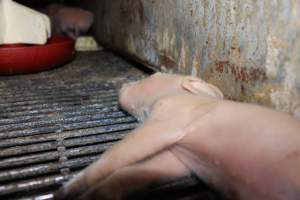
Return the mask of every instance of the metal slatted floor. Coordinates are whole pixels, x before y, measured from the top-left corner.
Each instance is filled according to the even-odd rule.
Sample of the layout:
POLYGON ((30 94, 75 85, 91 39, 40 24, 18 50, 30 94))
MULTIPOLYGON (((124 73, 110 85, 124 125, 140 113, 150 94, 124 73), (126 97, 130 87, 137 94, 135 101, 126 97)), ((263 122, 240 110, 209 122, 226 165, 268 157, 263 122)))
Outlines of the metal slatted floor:
POLYGON ((77 55, 76 59, 66 66, 47 72, 31 75, 7 77, 0 77, 0 195, 1 199, 29 198, 38 197, 51 199, 51 192, 56 189, 64 182, 69 179, 80 170, 99 158, 102 152, 109 148, 112 144, 121 139, 131 130, 137 126, 136 120, 118 108, 118 90, 122 83, 143 77, 143 73, 132 68, 130 64, 118 58, 107 52, 97 52, 93 53, 84 53, 77 55))
MULTIPOLYGON (((85 167, 99 158, 101 154, 114 143, 122 138, 138 125, 136 120, 118 107, 118 90, 123 83, 142 78, 145 74, 135 68, 129 63, 108 52, 79 53, 74 60, 61 68, 37 74, 6 77, 0 77, 0 199, 52 199, 52 192, 85 167)), ((198 192, 199 187, 198 182, 194 179, 187 184, 183 181, 176 185, 196 187, 198 192)), ((170 192, 170 187, 166 186, 162 189, 170 192)), ((202 184, 201 189, 205 188, 202 184)))

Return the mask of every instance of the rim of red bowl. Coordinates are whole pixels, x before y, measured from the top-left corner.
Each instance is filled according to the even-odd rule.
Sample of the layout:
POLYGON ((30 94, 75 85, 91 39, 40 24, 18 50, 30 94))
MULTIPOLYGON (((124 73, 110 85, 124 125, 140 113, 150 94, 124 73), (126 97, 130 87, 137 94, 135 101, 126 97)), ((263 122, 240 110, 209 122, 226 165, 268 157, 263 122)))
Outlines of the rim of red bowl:
POLYGON ((41 45, 23 44, 10 44, 0 45, 0 52, 1 50, 5 50, 9 49, 11 50, 18 49, 24 49, 28 50, 28 48, 37 48, 41 47, 50 46, 61 45, 67 43, 72 43, 75 41, 71 38, 66 36, 52 36, 52 37, 48 39, 47 43, 45 45, 41 45))

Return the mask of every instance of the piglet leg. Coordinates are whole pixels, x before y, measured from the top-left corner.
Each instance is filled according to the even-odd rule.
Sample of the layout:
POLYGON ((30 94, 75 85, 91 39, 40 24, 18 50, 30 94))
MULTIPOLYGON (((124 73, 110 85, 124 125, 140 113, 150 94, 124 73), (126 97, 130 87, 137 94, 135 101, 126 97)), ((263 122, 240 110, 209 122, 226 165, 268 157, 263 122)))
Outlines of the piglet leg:
POLYGON ((91 199, 96 199, 94 198, 105 200, 111 199, 112 200, 120 200, 125 198, 130 194, 135 192, 140 191, 146 190, 148 186, 152 185, 153 183, 157 183, 175 179, 177 177, 181 177, 189 175, 189 171, 182 163, 172 152, 167 150, 158 154, 143 162, 122 168, 118 170, 98 184, 93 187, 78 199, 84 200, 91 199))
POLYGON ((163 121, 157 121, 154 119, 149 118, 141 127, 135 130, 123 140, 104 153, 100 160, 88 167, 84 172, 61 189, 55 194, 56 199, 66 199, 65 196, 72 200, 72 197, 77 197, 89 188, 102 181, 114 172, 124 167, 134 164, 147 158, 159 152, 180 140, 186 133, 171 123, 167 123, 163 121))

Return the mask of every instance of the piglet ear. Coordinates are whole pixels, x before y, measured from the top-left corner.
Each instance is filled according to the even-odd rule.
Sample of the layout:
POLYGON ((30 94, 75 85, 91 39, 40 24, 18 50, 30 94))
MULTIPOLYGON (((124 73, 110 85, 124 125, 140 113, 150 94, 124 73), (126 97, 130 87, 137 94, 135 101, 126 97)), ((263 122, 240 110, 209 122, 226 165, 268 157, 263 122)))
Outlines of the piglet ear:
POLYGON ((213 85, 209 84, 202 80, 194 77, 185 77, 182 82, 181 85, 183 88, 184 89, 196 95, 203 95, 203 93, 208 95, 219 99, 223 99, 224 98, 223 94, 218 88, 213 85))

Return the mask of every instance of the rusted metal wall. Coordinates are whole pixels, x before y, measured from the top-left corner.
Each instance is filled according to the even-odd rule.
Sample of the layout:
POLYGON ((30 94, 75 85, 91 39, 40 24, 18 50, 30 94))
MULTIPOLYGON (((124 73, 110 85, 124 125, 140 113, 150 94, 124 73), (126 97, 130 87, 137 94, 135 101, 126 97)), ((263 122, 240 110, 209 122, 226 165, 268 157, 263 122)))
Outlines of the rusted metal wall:
POLYGON ((196 75, 216 85, 231 99, 273 106, 280 110, 290 112, 300 117, 300 0, 294 0, 100 0, 91 0, 89 5, 97 15, 94 30, 99 41, 108 46, 130 55, 141 62, 162 71, 196 75))

